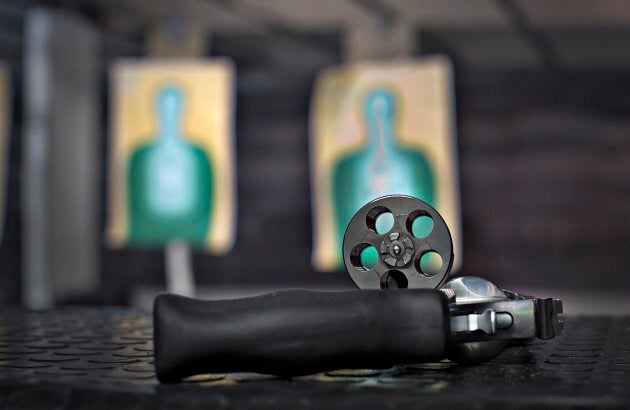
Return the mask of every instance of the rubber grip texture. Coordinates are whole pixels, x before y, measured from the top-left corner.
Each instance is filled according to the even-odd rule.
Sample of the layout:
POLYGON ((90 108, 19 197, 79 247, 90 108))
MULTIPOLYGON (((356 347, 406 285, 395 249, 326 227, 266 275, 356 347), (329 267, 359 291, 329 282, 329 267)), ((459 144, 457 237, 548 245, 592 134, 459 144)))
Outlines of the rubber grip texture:
POLYGON ((187 376, 205 373, 254 372, 290 377, 343 368, 386 368, 395 364, 424 362, 442 359, 447 349, 448 331, 447 302, 439 291, 425 289, 403 290, 361 290, 340 292, 282 291, 251 298, 217 301, 203 301, 170 294, 158 295, 154 305, 154 330, 155 364, 158 379, 162 382, 176 382, 187 376))

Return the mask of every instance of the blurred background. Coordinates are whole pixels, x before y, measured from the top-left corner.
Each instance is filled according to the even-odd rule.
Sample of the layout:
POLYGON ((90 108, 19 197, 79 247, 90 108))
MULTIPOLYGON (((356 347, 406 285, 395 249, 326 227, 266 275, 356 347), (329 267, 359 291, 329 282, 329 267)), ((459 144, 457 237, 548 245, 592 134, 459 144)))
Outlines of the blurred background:
POLYGON ((350 289, 354 286, 345 272, 321 273, 312 266, 313 222, 309 134, 311 100, 316 76, 324 69, 365 58, 381 60, 441 55, 453 61, 454 120, 461 215, 463 256, 457 274, 483 276, 506 288, 537 295, 563 297, 567 313, 629 313, 630 241, 630 3, 620 0, 206 0, 168 1, 114 0, 0 1, 0 56, 6 71, 4 157, 0 162, 4 172, 4 229, 0 250, 0 303, 42 308, 74 303, 149 306, 152 295, 167 288, 168 264, 191 265, 199 296, 212 297, 247 295, 283 288, 350 289), (105 234, 113 212, 110 208, 115 147, 113 66, 122 59, 188 59, 225 57, 233 70, 233 129, 226 131, 233 146, 234 228, 232 249, 221 253, 183 247, 112 246, 105 234))

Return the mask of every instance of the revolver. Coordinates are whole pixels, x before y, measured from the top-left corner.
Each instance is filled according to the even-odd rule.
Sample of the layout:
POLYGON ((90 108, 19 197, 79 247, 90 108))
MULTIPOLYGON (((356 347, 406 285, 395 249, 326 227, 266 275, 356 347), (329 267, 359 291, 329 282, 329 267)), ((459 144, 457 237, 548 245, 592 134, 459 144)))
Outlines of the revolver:
POLYGON ((453 258, 452 241, 446 223, 435 209, 417 198, 393 194, 369 202, 352 218, 344 236, 343 253, 346 269, 360 290, 329 292, 302 290, 279 291, 256 297, 228 300, 206 301, 170 294, 159 295, 154 302, 154 340, 156 373, 160 382, 177 382, 189 376, 206 373, 253 372, 291 377, 338 369, 388 368, 395 365, 438 361, 447 359, 464 364, 482 363, 498 355, 510 341, 536 338, 547 339, 562 335, 562 302, 556 299, 527 297, 498 287, 488 280, 473 276, 458 277, 443 283, 450 270, 453 258), (442 260, 441 267, 429 273, 420 263, 423 255, 430 252, 438 253, 442 260), (433 221, 432 231, 424 235, 414 235, 413 218, 428 217, 433 221), (376 229, 376 220, 383 212, 392 212, 394 222, 385 233, 376 229), (376 262, 367 264, 361 254, 369 247, 374 247, 378 253, 376 262))

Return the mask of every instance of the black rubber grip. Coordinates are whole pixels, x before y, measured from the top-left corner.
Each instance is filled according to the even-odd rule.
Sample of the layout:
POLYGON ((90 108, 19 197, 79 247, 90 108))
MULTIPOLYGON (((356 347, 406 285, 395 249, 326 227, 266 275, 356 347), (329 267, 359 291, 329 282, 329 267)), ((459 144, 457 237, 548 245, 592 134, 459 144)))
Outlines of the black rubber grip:
POLYGON ((176 382, 187 376, 205 373, 254 372, 290 377, 343 368, 385 368, 397 364, 438 360, 444 358, 448 337, 447 302, 440 292, 426 289, 406 290, 361 290, 341 292, 281 291, 257 297, 218 301, 203 301, 170 294, 158 295, 154 305, 154 330, 155 364, 158 379, 163 382, 176 382))

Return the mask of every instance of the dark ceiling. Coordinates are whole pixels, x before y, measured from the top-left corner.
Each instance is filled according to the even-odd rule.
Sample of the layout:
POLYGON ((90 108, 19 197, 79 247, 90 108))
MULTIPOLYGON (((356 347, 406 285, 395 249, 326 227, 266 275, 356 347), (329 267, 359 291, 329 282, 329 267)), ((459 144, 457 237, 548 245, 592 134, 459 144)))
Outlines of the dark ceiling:
MULTIPOLYGON (((323 0, 179 0, 86 0, 34 1, 3 0, 0 4, 0 58, 20 64, 24 21, 29 8, 47 6, 73 10, 89 18, 104 34, 106 53, 111 57, 142 54, 142 40, 149 29, 162 24, 168 26, 174 34, 186 24, 196 24, 212 36, 274 36, 295 38, 299 45, 300 35, 342 33, 350 27, 379 24, 384 25, 406 24, 417 31, 417 52, 442 52, 452 55, 460 66, 483 69, 616 69, 630 67, 630 2, 619 0, 323 0)), ((327 43, 301 39, 307 48, 326 52, 327 43)))

